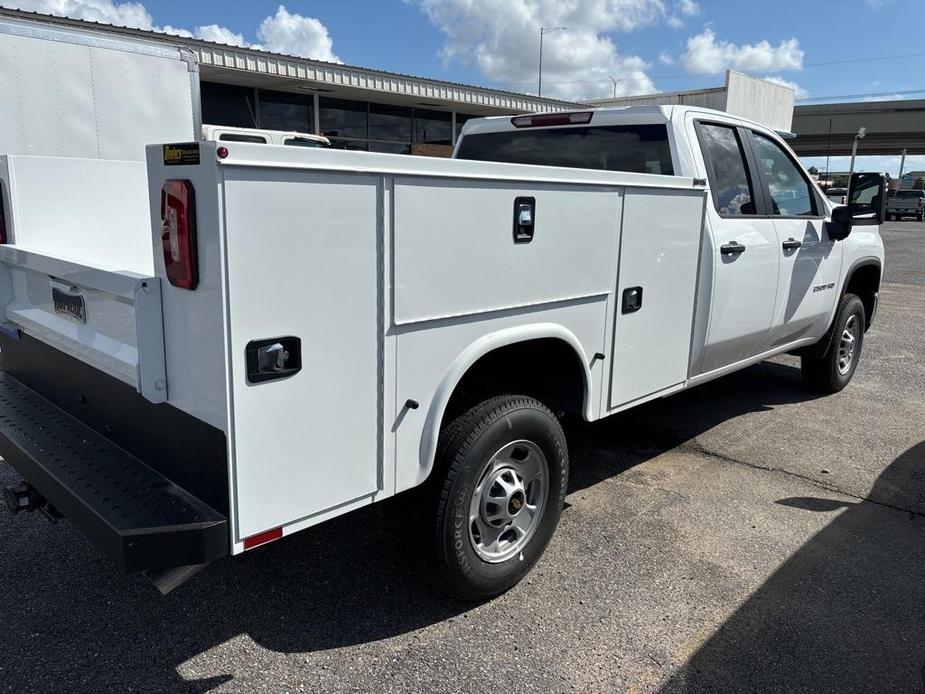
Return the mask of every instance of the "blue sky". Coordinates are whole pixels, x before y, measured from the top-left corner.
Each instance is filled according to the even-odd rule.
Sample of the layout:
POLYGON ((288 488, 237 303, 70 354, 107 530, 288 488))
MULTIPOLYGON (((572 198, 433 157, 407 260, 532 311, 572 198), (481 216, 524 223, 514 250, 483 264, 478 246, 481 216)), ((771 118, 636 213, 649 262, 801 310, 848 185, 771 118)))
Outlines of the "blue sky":
MULTIPOLYGON (((925 98, 925 0, 846 0, 840 3, 782 0, 772 3, 725 0, 313 0, 231 2, 214 0, 145 0, 136 3, 113 0, 0 0, 1 5, 166 31, 392 71, 535 93, 539 26, 568 28, 547 35, 544 44, 544 95, 575 99, 630 93, 687 89, 720 85, 728 67, 792 84, 800 98, 816 103, 833 96, 847 99, 925 98)), ((863 159, 861 166, 897 172, 899 157, 863 159)), ((925 170, 925 157, 908 158, 906 166, 925 170)), ((832 169, 843 167, 842 158, 833 158, 832 169)))

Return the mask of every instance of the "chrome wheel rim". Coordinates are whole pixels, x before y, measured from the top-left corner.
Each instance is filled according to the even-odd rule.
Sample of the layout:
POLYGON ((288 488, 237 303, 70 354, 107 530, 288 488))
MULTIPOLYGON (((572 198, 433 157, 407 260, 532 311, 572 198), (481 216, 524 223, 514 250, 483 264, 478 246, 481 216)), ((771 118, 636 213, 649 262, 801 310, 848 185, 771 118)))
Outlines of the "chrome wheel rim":
POLYGON ((469 539, 474 552, 483 560, 490 563, 500 563, 520 553, 533 537, 541 520, 545 509, 549 480, 548 462, 541 449, 532 441, 518 440, 505 445, 489 458, 472 493, 469 510, 469 539))
POLYGON ((860 334, 859 322, 856 315, 851 315, 845 323, 839 342, 837 358, 837 367, 840 374, 845 375, 850 369, 854 361, 855 355, 860 334))

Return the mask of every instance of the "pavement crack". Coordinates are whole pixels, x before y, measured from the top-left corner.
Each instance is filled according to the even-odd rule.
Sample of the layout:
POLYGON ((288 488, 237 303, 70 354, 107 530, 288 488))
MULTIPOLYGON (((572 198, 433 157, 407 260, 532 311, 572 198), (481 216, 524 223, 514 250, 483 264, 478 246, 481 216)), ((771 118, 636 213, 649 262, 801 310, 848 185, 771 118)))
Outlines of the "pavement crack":
POLYGON ((767 466, 739 459, 708 449, 695 439, 680 444, 679 448, 698 454, 714 458, 727 463, 738 465, 761 471, 777 473, 806 482, 815 487, 839 494, 857 501, 876 505, 907 514, 913 517, 925 518, 924 512, 878 500, 868 496, 861 495, 815 478, 782 468, 767 466))

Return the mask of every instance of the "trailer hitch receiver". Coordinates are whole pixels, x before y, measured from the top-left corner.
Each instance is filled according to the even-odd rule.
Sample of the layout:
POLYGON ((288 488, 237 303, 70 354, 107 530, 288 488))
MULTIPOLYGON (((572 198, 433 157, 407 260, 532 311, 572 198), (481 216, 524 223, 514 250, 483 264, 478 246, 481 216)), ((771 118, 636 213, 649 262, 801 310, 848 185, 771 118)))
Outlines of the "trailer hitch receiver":
POLYGON ((22 481, 18 485, 5 487, 3 491, 4 500, 11 513, 15 514, 24 511, 30 512, 38 510, 44 507, 47 503, 44 497, 35 490, 28 482, 22 481))

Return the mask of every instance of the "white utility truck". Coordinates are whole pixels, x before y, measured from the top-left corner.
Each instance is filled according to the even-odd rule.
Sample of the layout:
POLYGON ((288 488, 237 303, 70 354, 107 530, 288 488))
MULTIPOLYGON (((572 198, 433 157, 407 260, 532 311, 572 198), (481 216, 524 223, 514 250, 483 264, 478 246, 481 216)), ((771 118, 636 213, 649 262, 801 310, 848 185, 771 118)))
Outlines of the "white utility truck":
POLYGON ((10 508, 66 517, 124 571, 146 571, 166 591, 212 560, 243 552, 363 506, 395 496, 437 585, 458 599, 485 599, 512 587, 535 565, 557 525, 567 485, 569 453, 559 418, 570 413, 591 421, 710 380, 783 352, 799 353, 808 384, 833 393, 850 382, 876 307, 884 255, 877 227, 884 217, 885 184, 877 174, 854 175, 846 207, 828 202, 781 138, 767 128, 715 111, 674 105, 469 120, 451 160, 232 142, 153 143, 146 150, 150 209, 142 214, 122 203, 132 185, 93 160, 16 155, 0 156, 3 201, 0 252, 0 453, 24 480, 5 491, 10 508), (77 192, 50 189, 55 177, 67 176, 77 192))

